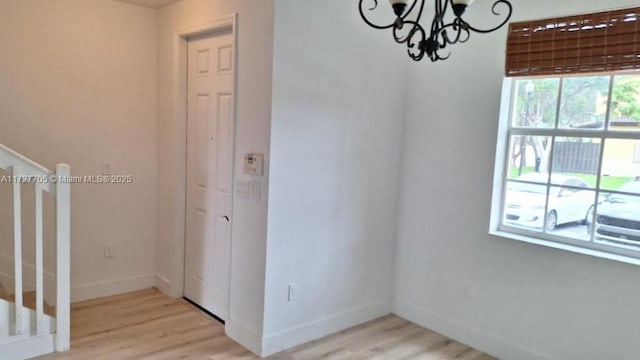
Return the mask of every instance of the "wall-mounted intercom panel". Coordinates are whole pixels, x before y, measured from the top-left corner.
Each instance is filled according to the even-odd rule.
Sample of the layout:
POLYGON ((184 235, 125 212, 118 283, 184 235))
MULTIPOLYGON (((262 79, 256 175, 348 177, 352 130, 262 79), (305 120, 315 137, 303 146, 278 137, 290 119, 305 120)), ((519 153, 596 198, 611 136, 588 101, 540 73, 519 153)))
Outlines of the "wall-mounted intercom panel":
POLYGON ((246 153, 244 159, 244 173, 248 175, 259 176, 263 176, 263 154, 253 153, 246 153))

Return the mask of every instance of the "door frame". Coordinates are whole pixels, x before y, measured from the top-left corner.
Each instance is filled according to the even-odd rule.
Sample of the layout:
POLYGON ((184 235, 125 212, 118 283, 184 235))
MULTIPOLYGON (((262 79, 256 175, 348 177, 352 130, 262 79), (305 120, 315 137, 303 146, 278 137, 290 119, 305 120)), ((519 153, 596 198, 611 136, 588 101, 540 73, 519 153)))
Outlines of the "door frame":
MULTIPOLYGON (((232 159, 232 165, 231 222, 231 244, 230 255, 233 251, 234 218, 235 188, 235 171, 237 135, 237 110, 238 52, 238 17, 236 12, 211 23, 195 27, 186 28, 175 32, 173 37, 174 75, 175 92, 174 97, 175 120, 180 130, 176 136, 181 137, 180 156, 180 168, 183 172, 182 179, 178 179, 182 189, 180 193, 182 211, 182 229, 181 236, 176 239, 175 248, 177 252, 177 262, 174 268, 176 272, 176 283, 173 287, 174 293, 180 297, 184 297, 185 255, 186 240, 187 162, 187 144, 188 70, 188 39, 199 35, 212 34, 222 31, 231 31, 233 53, 232 51, 233 76, 232 87, 233 99, 231 113, 233 134, 232 159)), ((229 299, 227 313, 231 314, 232 260, 232 255, 229 257, 229 288, 228 295, 229 299)))

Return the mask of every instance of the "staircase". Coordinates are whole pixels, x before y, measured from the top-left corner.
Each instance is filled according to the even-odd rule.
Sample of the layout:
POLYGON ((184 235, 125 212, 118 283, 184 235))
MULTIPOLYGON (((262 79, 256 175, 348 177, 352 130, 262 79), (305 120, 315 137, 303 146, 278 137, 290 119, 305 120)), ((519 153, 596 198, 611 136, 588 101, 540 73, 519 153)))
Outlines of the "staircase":
MULTIPOLYGON (((23 307, 33 310, 37 310, 36 304, 37 298, 35 291, 29 291, 23 293, 23 307)), ((11 294, 6 290, 4 288, 0 282, 0 300, 4 300, 11 303, 15 303, 15 294, 11 294)), ((46 299, 45 297, 44 308, 44 313, 50 316, 55 317, 55 307, 47 303, 46 299)))
MULTIPOLYGON (((14 267, 12 288, 8 291, 0 285, 0 359, 25 359, 50 353, 66 351, 70 346, 70 189, 69 185, 70 167, 65 164, 58 164, 54 172, 0 144, 0 169, 9 172, 10 176, 5 176, 1 186, 10 186, 13 194, 13 263, 14 267), (45 302, 44 288, 43 241, 43 196, 45 192, 55 197, 56 238, 55 307, 51 306, 45 302), (22 199, 21 192, 23 186, 32 186, 35 190, 35 239, 22 239, 22 199), (35 283, 34 290, 24 291, 23 270, 23 249, 25 241, 35 241, 35 283)), ((0 216, 11 216, 11 211, 5 210, 12 207, 0 203, 0 216)))

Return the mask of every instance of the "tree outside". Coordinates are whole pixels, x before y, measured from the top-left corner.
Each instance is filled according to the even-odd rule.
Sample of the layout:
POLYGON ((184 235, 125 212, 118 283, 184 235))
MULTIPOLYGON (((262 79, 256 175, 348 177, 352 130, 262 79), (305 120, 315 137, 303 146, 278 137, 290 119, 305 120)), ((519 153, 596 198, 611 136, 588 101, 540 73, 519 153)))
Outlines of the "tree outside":
MULTIPOLYGON (((558 128, 571 129, 604 129, 608 110, 611 128, 619 123, 626 125, 624 130, 640 131, 640 75, 620 75, 614 77, 609 110, 609 100, 610 76, 588 76, 563 78, 562 85, 559 78, 542 78, 518 80, 516 84, 516 100, 514 104, 512 126, 526 128, 555 128, 557 118, 558 128), (558 95, 560 100, 558 105, 558 95)), ((512 166, 518 169, 518 174, 533 170, 548 173, 551 144, 550 138, 545 136, 517 136, 512 139, 511 160, 512 166), (533 151, 536 161, 533 165, 526 155, 528 150, 533 151)), ((589 142, 598 140, 590 138, 564 138, 562 142, 589 142)))

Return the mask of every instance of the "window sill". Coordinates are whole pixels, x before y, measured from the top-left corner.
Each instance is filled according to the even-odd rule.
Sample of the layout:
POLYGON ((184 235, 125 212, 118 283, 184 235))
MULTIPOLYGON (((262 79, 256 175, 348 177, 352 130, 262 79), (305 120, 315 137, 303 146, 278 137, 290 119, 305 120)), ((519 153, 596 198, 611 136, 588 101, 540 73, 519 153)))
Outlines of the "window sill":
POLYGON ((555 242, 553 241, 530 237, 499 230, 490 230, 489 234, 497 237, 509 239, 550 248, 562 250, 603 259, 611 260, 627 264, 636 265, 640 265, 640 259, 628 256, 601 251, 568 244, 555 242))

